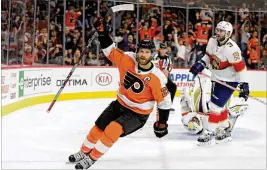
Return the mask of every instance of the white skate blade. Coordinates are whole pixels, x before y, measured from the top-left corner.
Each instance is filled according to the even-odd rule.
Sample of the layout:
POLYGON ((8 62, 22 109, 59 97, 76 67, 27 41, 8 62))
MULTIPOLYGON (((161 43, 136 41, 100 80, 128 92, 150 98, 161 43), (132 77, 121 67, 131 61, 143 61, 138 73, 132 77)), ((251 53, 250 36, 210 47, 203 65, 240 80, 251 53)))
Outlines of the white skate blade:
POLYGON ((232 141, 232 138, 230 137, 228 137, 222 140, 216 140, 215 138, 215 143, 217 144, 228 143, 232 141))
POLYGON ((66 164, 75 164, 79 162, 71 162, 67 161, 66 164))

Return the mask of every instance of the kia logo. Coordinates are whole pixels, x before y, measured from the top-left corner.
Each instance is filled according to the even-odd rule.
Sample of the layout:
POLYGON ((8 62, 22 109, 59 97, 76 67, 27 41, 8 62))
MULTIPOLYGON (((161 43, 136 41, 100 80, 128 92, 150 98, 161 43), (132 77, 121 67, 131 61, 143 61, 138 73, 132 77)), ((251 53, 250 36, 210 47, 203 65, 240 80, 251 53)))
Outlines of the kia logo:
POLYGON ((112 76, 110 74, 106 73, 101 73, 97 75, 96 78, 96 83, 102 86, 106 86, 110 84, 112 81, 112 76))

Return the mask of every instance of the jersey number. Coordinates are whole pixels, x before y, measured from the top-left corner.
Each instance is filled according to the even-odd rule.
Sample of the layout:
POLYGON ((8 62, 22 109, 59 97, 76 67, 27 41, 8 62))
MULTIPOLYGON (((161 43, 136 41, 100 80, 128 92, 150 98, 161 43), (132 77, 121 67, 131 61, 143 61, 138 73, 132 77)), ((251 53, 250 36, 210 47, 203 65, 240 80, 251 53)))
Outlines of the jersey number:
POLYGON ((127 90, 131 88, 134 93, 138 93, 142 92, 144 88, 144 84, 142 80, 141 80, 137 77, 129 72, 126 72, 124 79, 124 86, 127 90))
POLYGON ((168 89, 165 87, 164 86, 161 90, 162 94, 162 97, 165 98, 169 93, 168 89))

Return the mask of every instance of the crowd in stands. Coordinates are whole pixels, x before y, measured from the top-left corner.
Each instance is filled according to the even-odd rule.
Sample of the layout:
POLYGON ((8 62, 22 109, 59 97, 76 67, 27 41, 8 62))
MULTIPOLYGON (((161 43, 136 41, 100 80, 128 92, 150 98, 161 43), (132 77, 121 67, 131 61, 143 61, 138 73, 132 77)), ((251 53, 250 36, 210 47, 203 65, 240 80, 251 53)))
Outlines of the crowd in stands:
MULTIPOLYGON (((51 0, 49 5, 48 0, 36 1, 36 9, 34 9, 34 0, 11 0, 11 11, 9 11, 9 0, 2 0, 1 19, 2 51, 2 63, 6 63, 8 53, 8 64, 23 64, 27 65, 38 64, 72 65, 76 63, 80 57, 93 31, 93 24, 98 15, 103 16, 112 28, 111 34, 119 49, 126 51, 135 51, 136 45, 140 40, 147 39, 153 40, 156 46, 156 51, 160 49, 159 45, 162 41, 167 44, 168 55, 172 58, 174 66, 179 67, 188 67, 198 60, 204 55, 206 46, 209 38, 214 31, 214 27, 219 21, 223 20, 231 22, 234 27, 232 38, 240 46, 244 60, 250 69, 262 69, 267 70, 267 12, 250 12, 253 10, 245 3, 240 7, 236 21, 235 12, 224 10, 213 11, 207 4, 199 8, 193 8, 189 10, 189 22, 186 24, 186 9, 182 8, 169 7, 163 8, 159 6, 149 4, 141 3, 139 10, 139 21, 137 18, 137 9, 134 11, 125 11, 113 13, 109 10, 115 4, 111 1, 101 1, 98 14, 97 0, 85 0, 85 8, 83 8, 83 1, 71 0, 67 2, 65 12, 63 0, 51 0), (10 29, 8 22, 10 18, 10 29), (36 18, 34 24, 34 15, 36 18), (163 13, 163 21, 161 18, 163 13)), ((97 41, 94 41, 90 49, 84 54, 86 55, 80 64, 88 66, 111 66, 112 64, 104 55, 97 41)), ((189 6, 196 5, 193 0, 189 6)))

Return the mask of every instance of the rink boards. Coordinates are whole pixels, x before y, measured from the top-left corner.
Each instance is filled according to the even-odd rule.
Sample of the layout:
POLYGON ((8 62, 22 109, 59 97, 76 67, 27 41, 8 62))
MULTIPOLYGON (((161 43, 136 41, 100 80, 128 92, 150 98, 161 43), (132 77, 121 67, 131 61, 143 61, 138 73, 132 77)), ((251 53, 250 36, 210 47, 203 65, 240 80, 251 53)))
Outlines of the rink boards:
MULTIPOLYGON (((70 71, 72 67, 25 67, 23 68, 6 68, 2 70, 1 84, 2 90, 1 89, 2 97, 2 116, 22 108, 43 103, 51 102, 70 71)), ((120 82, 117 68, 113 67, 78 67, 75 71, 57 101, 94 98, 115 98, 118 87, 120 82)), ((266 71, 248 71, 247 75, 249 78, 249 83, 252 97, 267 97, 266 86, 266 71)), ((193 75, 188 72, 188 69, 173 69, 171 76, 171 78, 177 85, 177 91, 176 96, 179 96, 182 88, 191 86, 193 82, 193 75)))

